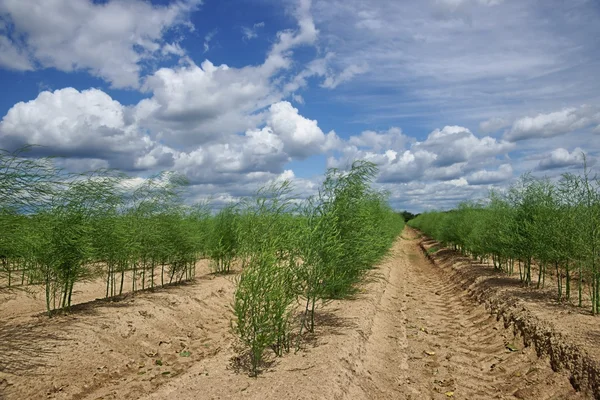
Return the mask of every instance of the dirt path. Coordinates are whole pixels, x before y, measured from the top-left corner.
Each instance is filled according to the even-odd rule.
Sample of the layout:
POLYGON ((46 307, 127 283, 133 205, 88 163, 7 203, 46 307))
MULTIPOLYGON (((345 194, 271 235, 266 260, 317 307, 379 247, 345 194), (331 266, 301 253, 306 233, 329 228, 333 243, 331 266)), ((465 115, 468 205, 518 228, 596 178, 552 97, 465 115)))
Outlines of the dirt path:
MULTIPOLYGON (((482 306, 476 304, 438 268, 432 265, 423 255, 416 242, 408 236, 394 247, 386 286, 378 303, 369 334, 365 337, 352 367, 353 375, 342 397, 350 399, 486 399, 571 399, 586 398, 571 387, 567 375, 553 372, 547 360, 538 358, 533 349, 523 348, 522 340, 515 337, 482 306)), ((412 234, 407 230, 404 235, 412 234)))
POLYGON ((495 399, 508 398, 535 399, 567 399, 586 398, 573 390, 566 375, 553 372, 547 359, 539 359, 532 348, 524 348, 521 340, 515 337, 482 306, 473 303, 472 299, 440 269, 427 261, 414 242, 404 241, 403 252, 409 261, 407 267, 402 269, 407 288, 405 304, 409 374, 404 386, 413 399, 451 397, 469 399, 495 399))
POLYGON ((30 315, 12 318, 0 327, 0 398, 13 399, 179 399, 388 399, 578 399, 584 397, 573 390, 565 373, 554 373, 546 360, 537 358, 534 350, 527 348, 481 306, 476 305, 457 284, 448 280, 445 272, 427 261, 408 229, 393 247, 389 256, 377 269, 356 299, 331 302, 318 312, 316 336, 307 338, 300 352, 279 358, 256 379, 235 368, 236 342, 229 328, 230 306, 234 288, 234 277, 205 275, 192 284, 132 296, 118 303, 92 303, 70 316, 49 319, 30 315))

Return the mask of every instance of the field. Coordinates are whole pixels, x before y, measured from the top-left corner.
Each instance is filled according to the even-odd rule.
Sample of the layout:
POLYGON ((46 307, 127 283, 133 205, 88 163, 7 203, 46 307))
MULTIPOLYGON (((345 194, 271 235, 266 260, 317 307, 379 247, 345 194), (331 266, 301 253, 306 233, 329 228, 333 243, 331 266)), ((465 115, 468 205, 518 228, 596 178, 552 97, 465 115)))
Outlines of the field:
POLYGON ((422 214, 405 226, 402 217, 388 206, 386 195, 372 188, 377 169, 372 163, 355 162, 348 171, 329 170, 317 195, 299 202, 288 182, 275 182, 252 197, 212 212, 208 204, 184 204, 185 180, 167 173, 139 182, 109 170, 80 175, 63 175, 49 159, 31 159, 5 151, 1 157, 2 185, 0 231, 0 399, 162 399, 166 398, 335 399, 580 399, 600 397, 598 306, 597 186, 586 177, 567 177, 559 184, 582 189, 579 197, 560 197, 552 183, 530 180, 504 197, 493 194, 487 203, 461 205, 456 211, 422 214), (571 240, 561 248, 552 235, 571 226, 571 240))
MULTIPOLYGON (((570 371, 553 372, 548 356, 538 357, 535 346, 526 347, 515 323, 509 324, 509 329, 473 296, 479 289, 500 302, 516 297, 522 289, 517 279, 502 286, 505 295, 491 293, 498 277, 491 268, 469 263, 448 254, 435 265, 428 260, 419 245, 431 246, 407 227, 385 258, 352 300, 333 300, 317 312, 315 333, 305 337, 299 353, 291 352, 279 358, 269 354, 263 372, 256 378, 249 377, 239 358, 239 342, 231 330, 231 300, 234 294, 237 271, 230 275, 212 274, 207 265, 197 265, 197 279, 193 282, 125 297, 116 301, 97 300, 73 306, 71 314, 48 318, 38 312, 44 308, 43 298, 20 310, 5 302, 0 312, 3 317, 1 351, 6 362, 2 370, 3 392, 7 399, 38 398, 75 399, 159 399, 176 396, 181 399, 254 398, 278 399, 347 398, 367 399, 474 398, 575 399, 588 397, 575 391, 569 381, 570 371)), ((578 322, 580 339, 593 332, 595 318, 570 310, 547 309, 545 300, 522 297, 515 310, 529 309, 538 319, 539 326, 556 325, 558 330, 568 328, 572 322, 578 322), (557 312, 563 322, 557 326, 557 312)), ((593 352, 599 345, 589 339, 577 343, 593 352)), ((84 284, 76 294, 81 297, 93 290, 94 284, 84 284)), ((29 299, 25 293, 12 293, 13 301, 29 299)))

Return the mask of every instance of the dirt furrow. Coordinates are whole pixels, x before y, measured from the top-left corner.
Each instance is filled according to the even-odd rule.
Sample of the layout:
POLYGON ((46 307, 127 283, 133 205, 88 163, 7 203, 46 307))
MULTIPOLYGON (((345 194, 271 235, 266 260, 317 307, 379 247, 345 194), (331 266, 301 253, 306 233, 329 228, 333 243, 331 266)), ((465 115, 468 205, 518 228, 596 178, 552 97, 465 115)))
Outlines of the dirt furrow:
POLYGON ((421 252, 415 241, 405 240, 403 249, 411 261, 406 274, 408 291, 406 295, 407 332, 410 374, 407 379, 406 386, 408 394, 406 398, 419 399, 426 398, 497 399, 510 398, 533 399, 571 399, 584 398, 572 388, 566 375, 553 372, 547 360, 538 358, 534 350, 523 346, 521 339, 514 336, 481 305, 476 304, 466 293, 441 270, 430 263, 421 252))
POLYGON ((396 241, 388 257, 375 269, 354 300, 334 300, 317 311, 316 335, 305 337, 300 351, 280 358, 270 357, 259 378, 249 378, 246 371, 238 365, 239 348, 230 327, 230 307, 235 287, 233 276, 202 275, 195 283, 128 297, 119 302, 94 302, 81 306, 71 315, 51 319, 34 315, 15 315, 13 310, 0 326, 0 398, 15 399, 136 399, 157 400, 174 397, 180 400, 211 399, 399 399, 584 399, 571 387, 567 374, 553 372, 548 361, 540 358, 478 302, 444 269, 432 265, 423 254, 416 239, 403 238, 396 241))

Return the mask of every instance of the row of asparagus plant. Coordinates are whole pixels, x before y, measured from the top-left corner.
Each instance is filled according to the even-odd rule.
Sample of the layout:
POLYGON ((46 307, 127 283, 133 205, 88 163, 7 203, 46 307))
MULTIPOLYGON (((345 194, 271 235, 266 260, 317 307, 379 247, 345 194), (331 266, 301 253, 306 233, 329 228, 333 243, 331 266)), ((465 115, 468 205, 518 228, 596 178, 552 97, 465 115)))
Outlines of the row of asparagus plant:
POLYGON ((53 159, 24 157, 22 150, 15 152, 0 151, 0 268, 3 286, 42 284, 45 288, 47 312, 71 308, 74 285, 79 282, 105 276, 107 297, 122 294, 127 280, 130 292, 194 278, 196 261, 207 252, 208 238, 213 232, 209 210, 205 205, 183 206, 182 191, 187 182, 183 177, 168 172, 140 181, 112 171, 102 170, 84 174, 67 174, 60 170, 53 159))
POLYGON ((572 290, 576 288, 576 302, 581 308, 587 293, 591 302, 591 313, 600 314, 600 181, 591 175, 586 168, 581 175, 565 174, 556 182, 545 179, 536 179, 527 174, 503 194, 492 192, 485 201, 461 203, 457 209, 447 212, 430 212, 422 214, 410 221, 409 225, 417 228, 426 234, 466 254, 482 259, 491 259, 495 268, 511 274, 515 273, 515 265, 523 285, 543 287, 547 274, 552 274, 556 282, 558 301, 574 301, 572 290))
POLYGON ((225 207, 213 215, 208 204, 188 206, 183 203, 186 180, 177 174, 163 173, 140 181, 107 169, 78 175, 63 173, 53 159, 25 157, 22 151, 12 152, 0 151, 0 285, 8 286, 41 284, 45 288, 48 313, 71 308, 74 284, 104 276, 107 297, 119 295, 125 290, 136 291, 194 278, 196 262, 201 258, 209 258, 216 273, 228 273, 235 267, 239 272, 233 305, 234 329, 251 356, 253 374, 257 373, 266 348, 272 348, 278 356, 290 350, 293 332, 299 339, 303 332, 315 330, 315 308, 319 303, 352 295, 365 274, 385 253, 403 227, 404 219, 388 207, 386 195, 373 189, 371 185, 377 171, 374 164, 362 161, 354 163, 348 171, 329 169, 317 195, 301 202, 288 181, 261 189, 256 195, 225 207))
POLYGON ((372 190, 371 183, 377 171, 374 164, 361 161, 354 163, 349 171, 329 170, 317 195, 299 204, 295 204, 291 186, 286 183, 265 189, 254 198, 241 203, 236 210, 226 210, 227 217, 239 219, 235 224, 223 223, 228 238, 232 224, 237 226, 237 239, 220 241, 236 248, 232 251, 243 266, 234 299, 234 329, 248 350, 253 375, 258 372, 266 349, 271 348, 279 357, 294 345, 292 337, 296 337, 296 348, 303 332, 315 330, 315 309, 319 303, 353 295, 366 272, 383 256, 403 227, 404 222, 401 215, 390 210, 385 194, 372 190))

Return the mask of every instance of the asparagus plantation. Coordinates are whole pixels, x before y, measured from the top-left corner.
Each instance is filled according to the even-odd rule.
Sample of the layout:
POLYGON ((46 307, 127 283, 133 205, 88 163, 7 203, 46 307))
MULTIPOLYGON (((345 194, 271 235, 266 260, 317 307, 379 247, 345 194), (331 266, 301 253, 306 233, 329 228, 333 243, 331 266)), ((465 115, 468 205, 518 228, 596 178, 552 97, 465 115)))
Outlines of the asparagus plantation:
MULTIPOLYGON (((58 159, 32 157, 28 149, 0 153, 0 295, 13 305, 31 293, 42 293, 48 317, 37 314, 21 316, 2 308, 7 317, 0 330, 0 352, 6 362, 0 365, 0 392, 8 387, 9 398, 139 398, 167 398, 178 392, 184 399, 194 399, 205 390, 208 397, 237 398, 298 398, 296 390, 311 398, 420 398, 426 394, 433 398, 492 398, 495 390, 522 398, 588 398, 589 393, 600 393, 597 381, 587 373, 597 367, 585 353, 562 355, 561 349, 580 350, 553 338, 554 348, 519 349, 520 338, 514 329, 511 337, 501 322, 467 296, 462 282, 488 261, 496 270, 518 275, 525 288, 556 282, 559 301, 587 307, 598 314, 600 185, 586 170, 582 176, 566 175, 557 183, 525 176, 505 193, 491 193, 488 199, 461 204, 455 211, 421 213, 408 224, 480 262, 466 275, 454 274, 430 263, 421 250, 424 239, 404 224, 403 214, 391 210, 386 193, 373 188, 378 169, 370 162, 356 161, 345 170, 329 169, 312 197, 301 198, 289 181, 275 181, 239 201, 216 208, 210 202, 188 204, 186 178, 167 171, 141 180, 109 169, 73 175, 60 170, 58 159), (109 300, 82 304, 78 297, 90 284, 109 300), (552 368, 539 354, 552 354, 552 368), (32 383, 29 370, 41 377, 32 383), (562 365, 573 373, 556 372, 562 365)), ((425 251, 434 255, 440 247, 437 243, 425 251)), ((519 316, 522 332, 531 325, 519 316)), ((493 283, 484 292, 494 296, 493 283)))
POLYGON ((298 345, 303 332, 314 331, 316 308, 320 302, 347 297, 353 294, 365 273, 381 259, 403 227, 403 218, 388 207, 386 195, 371 188, 377 170, 373 163, 355 162, 348 171, 329 170, 317 196, 299 201, 288 182, 273 184, 258 191, 255 196, 224 207, 214 215, 209 204, 186 205, 183 200, 187 181, 179 175, 165 172, 141 181, 107 169, 83 174, 67 174, 60 170, 52 158, 29 158, 25 148, 15 152, 1 151, 0 156, 0 234, 1 284, 7 288, 41 285, 45 288, 47 312, 68 311, 72 305, 74 284, 88 280, 105 279, 107 298, 175 283, 194 280, 197 261, 209 257, 214 273, 230 273, 234 267, 241 269, 233 301, 233 329, 248 350, 253 375, 257 374, 266 349, 271 348, 278 357, 298 345))
POLYGON ((517 273, 523 285, 544 288, 547 276, 552 276, 556 285, 557 301, 562 302, 574 302, 580 307, 588 304, 593 315, 600 313, 600 181, 592 176, 586 168, 581 175, 565 174, 556 183, 546 179, 538 179, 525 175, 505 193, 492 192, 487 199, 480 202, 464 202, 457 209, 446 212, 427 212, 410 221, 409 225, 419 229, 427 235, 467 255, 475 257, 481 261, 490 260, 495 268, 512 275, 517 273))
POLYGON ((403 218, 388 207, 385 195, 370 188, 377 170, 373 164, 361 161, 354 163, 349 171, 329 170, 319 194, 298 207, 294 205, 289 186, 284 184, 267 189, 254 198, 239 205, 239 229, 238 250, 233 246, 227 247, 233 252, 237 252, 244 268, 240 276, 234 304, 235 330, 249 349, 253 374, 257 373, 266 347, 271 347, 278 356, 289 350, 294 329, 299 339, 303 330, 313 331, 315 308, 318 302, 336 298, 343 298, 353 294, 365 273, 381 259, 403 227, 403 218), (304 304, 301 314, 296 314, 298 299, 304 304))
POLYGON ((72 300, 73 288, 76 282, 104 277, 106 281, 106 297, 123 294, 126 273, 132 275, 132 292, 193 278, 195 263, 206 251, 209 211, 201 205, 189 207, 182 204, 181 197, 186 181, 181 176, 165 173, 150 178, 141 183, 113 171, 101 170, 83 174, 66 174, 59 170, 51 158, 25 158, 22 150, 12 153, 3 150, 0 155, 0 183, 2 190, 0 201, 0 254, 2 273, 2 284, 8 287, 42 284, 45 288, 47 313, 70 308, 72 300))

